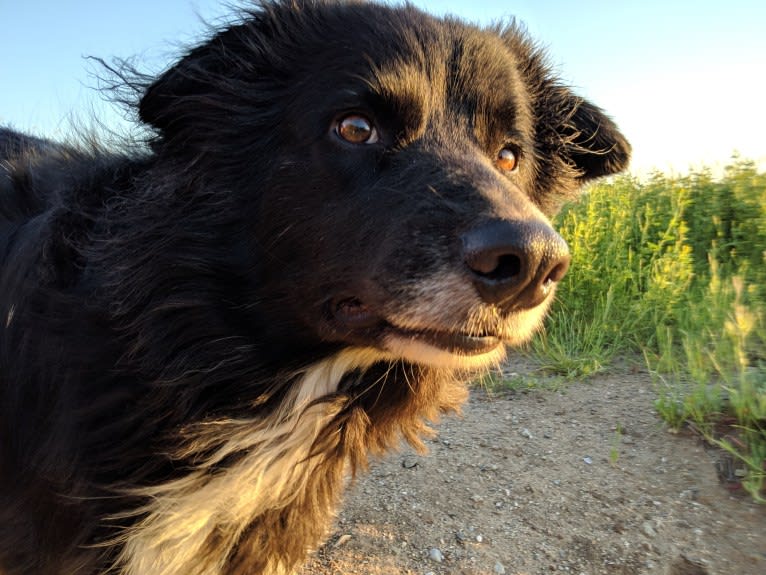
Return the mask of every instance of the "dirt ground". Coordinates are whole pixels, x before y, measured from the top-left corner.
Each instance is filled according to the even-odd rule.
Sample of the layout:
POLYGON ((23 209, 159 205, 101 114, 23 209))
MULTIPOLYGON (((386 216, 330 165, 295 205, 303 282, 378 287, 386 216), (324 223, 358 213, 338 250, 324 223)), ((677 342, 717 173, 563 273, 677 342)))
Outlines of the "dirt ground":
POLYGON ((316 553, 300 575, 529 575, 557 573, 587 574, 756 575, 766 574, 766 505, 758 505, 720 483, 715 465, 721 454, 702 445, 694 435, 667 433, 653 408, 654 393, 647 373, 627 371, 605 375, 555 391, 541 390, 489 394, 475 390, 461 418, 446 418, 438 427, 439 437, 427 442, 430 453, 422 457, 406 447, 378 462, 351 488, 327 544, 316 553))

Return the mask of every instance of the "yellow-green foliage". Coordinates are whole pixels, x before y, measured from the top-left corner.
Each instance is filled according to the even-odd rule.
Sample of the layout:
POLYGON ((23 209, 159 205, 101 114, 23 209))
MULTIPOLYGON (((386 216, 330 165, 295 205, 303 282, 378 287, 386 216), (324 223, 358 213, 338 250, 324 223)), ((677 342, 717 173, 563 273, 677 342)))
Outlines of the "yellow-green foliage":
POLYGON ((748 471, 744 485, 758 498, 763 488, 766 451, 766 197, 766 174, 758 172, 753 163, 736 159, 719 180, 704 171, 677 178, 656 175, 647 181, 624 177, 590 187, 580 202, 563 209, 556 224, 572 249, 573 259, 569 274, 562 281, 546 332, 534 341, 532 348, 548 368, 571 377, 586 374, 602 368, 615 353, 642 352, 658 384, 657 409, 673 427, 691 421, 712 440, 740 456, 748 471), (737 445, 713 436, 714 424, 725 416, 736 418, 737 445))
MULTIPOLYGON (((750 352, 766 341, 762 318, 766 295, 766 174, 758 173, 751 162, 736 161, 718 181, 705 171, 678 178, 655 175, 646 183, 627 176, 588 188, 581 201, 564 208, 555 224, 569 243, 573 258, 570 271, 562 282, 546 333, 535 344, 536 352, 544 354, 553 347, 575 356, 598 352, 603 359, 619 351, 650 349, 657 354, 672 340, 673 345, 684 347, 680 337, 686 332, 697 331, 720 336, 731 314, 734 300, 753 316, 746 345, 750 352), (738 293, 732 288, 732 277, 739 283, 738 293)), ((732 366, 733 356, 725 361, 732 366)))

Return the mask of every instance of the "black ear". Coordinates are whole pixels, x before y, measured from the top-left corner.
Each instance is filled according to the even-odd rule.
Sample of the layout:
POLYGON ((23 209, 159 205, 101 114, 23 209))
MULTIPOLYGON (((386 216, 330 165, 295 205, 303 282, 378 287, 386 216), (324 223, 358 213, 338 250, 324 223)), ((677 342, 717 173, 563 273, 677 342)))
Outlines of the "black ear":
POLYGON ((172 109, 174 104, 180 96, 198 94, 203 92, 203 85, 200 81, 196 80, 186 71, 193 66, 192 62, 199 58, 202 48, 198 48, 193 51, 182 60, 164 73, 147 88, 139 103, 139 116, 142 121, 161 131, 166 131, 172 121, 172 109))
POLYGON ((236 26, 217 35, 206 43, 190 51, 178 62, 152 83, 146 90, 139 103, 139 116, 142 121, 152 126, 165 136, 172 134, 189 118, 204 111, 206 107, 214 103, 222 88, 226 89, 227 77, 233 76, 229 71, 236 67, 245 50, 242 40, 243 26, 236 26))
POLYGON ((631 150, 631 146, 611 119, 599 108, 587 101, 570 94, 570 113, 569 118, 562 128, 570 161, 574 164, 580 173, 579 180, 584 181, 620 172, 628 166, 631 150))
POLYGON ((569 88, 561 83, 549 65, 544 51, 531 40, 523 26, 512 20, 509 25, 500 28, 499 33, 512 53, 532 100, 537 144, 548 165, 541 168, 545 178, 551 181, 561 178, 562 170, 573 169, 576 180, 580 183, 602 176, 616 173, 626 168, 629 162, 631 147, 612 120, 599 108, 574 94, 569 88))

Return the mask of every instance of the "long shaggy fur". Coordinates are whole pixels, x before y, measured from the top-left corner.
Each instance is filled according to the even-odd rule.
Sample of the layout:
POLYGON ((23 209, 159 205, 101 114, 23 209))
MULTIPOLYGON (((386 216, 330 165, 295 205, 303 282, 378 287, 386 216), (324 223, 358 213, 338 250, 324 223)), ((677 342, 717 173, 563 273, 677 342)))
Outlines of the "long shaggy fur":
POLYGON ((347 479, 403 439, 417 446, 439 414, 457 410, 467 394, 463 381, 503 359, 504 345, 522 343, 539 326, 568 260, 559 240, 546 218, 585 181, 624 169, 631 149, 608 116, 555 80, 538 49, 515 24, 483 30, 453 19, 436 19, 412 7, 337 1, 275 0, 246 9, 238 23, 217 32, 152 81, 124 78, 139 94, 136 111, 153 136, 144 148, 132 152, 53 142, 0 128, 0 572, 4 575, 184 575, 287 574, 320 542, 347 479), (374 131, 374 137, 351 142, 339 127, 348 118, 374 131), (490 255, 497 229, 521 247, 490 255), (520 164, 512 170, 497 159, 510 149, 520 164), (534 280, 512 293, 524 273, 534 280))

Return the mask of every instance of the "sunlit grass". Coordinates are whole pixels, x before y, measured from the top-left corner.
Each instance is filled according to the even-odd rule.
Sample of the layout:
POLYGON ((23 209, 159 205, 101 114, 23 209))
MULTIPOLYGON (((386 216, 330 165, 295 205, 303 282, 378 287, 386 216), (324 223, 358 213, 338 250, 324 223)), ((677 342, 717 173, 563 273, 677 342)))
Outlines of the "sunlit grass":
POLYGON ((672 429, 689 425, 740 460, 745 470, 742 485, 757 499, 763 498, 766 476, 766 174, 758 173, 752 163, 736 159, 723 178, 716 181, 705 171, 678 178, 657 175, 645 183, 626 177, 590 188, 581 202, 568 207, 558 218, 557 226, 572 248, 573 263, 558 292, 558 300, 544 334, 532 342, 531 351, 545 368, 568 379, 585 376, 607 368, 615 356, 642 353, 653 376, 657 391, 656 409, 672 429))

